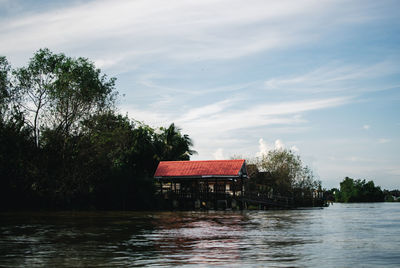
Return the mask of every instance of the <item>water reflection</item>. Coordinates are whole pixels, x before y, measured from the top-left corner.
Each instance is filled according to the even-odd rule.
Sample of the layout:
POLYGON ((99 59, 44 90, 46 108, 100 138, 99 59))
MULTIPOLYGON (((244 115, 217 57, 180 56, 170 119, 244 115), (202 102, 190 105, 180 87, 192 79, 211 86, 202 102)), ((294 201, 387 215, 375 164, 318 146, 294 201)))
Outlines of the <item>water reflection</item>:
MULTIPOLYGON (((154 251, 158 253, 159 258, 156 262, 168 266, 196 264, 225 266, 229 267, 260 262, 270 262, 284 264, 292 263, 303 258, 301 252, 296 248, 306 243, 313 243, 313 241, 297 231, 296 224, 303 224, 307 217, 302 216, 301 212, 296 215, 289 211, 285 212, 277 211, 273 213, 263 212, 247 212, 243 213, 233 212, 203 212, 199 213, 187 212, 162 213, 153 219, 152 224, 155 228, 150 232, 139 235, 135 235, 127 242, 138 250, 141 246, 138 241, 144 241, 153 246, 154 251)), ((150 264, 146 258, 140 265, 150 264)))
POLYGON ((166 264, 174 265, 189 264, 225 264, 234 263, 240 258, 241 250, 241 240, 243 233, 242 224, 248 220, 243 214, 236 213, 210 212, 208 213, 176 213, 166 214, 159 218, 155 225, 160 227, 152 233, 151 239, 158 250, 166 260, 166 264))
POLYGON ((210 267, 214 265, 229 267, 252 267, 256 266, 291 267, 318 266, 330 267, 367 266, 389 266, 396 267, 400 261, 400 239, 397 234, 400 229, 400 206, 360 205, 336 205, 322 210, 231 212, 157 212, 145 213, 141 212, 43 213, 0 213, 0 267, 61 267, 116 267, 161 266, 165 267, 186 266, 210 267))

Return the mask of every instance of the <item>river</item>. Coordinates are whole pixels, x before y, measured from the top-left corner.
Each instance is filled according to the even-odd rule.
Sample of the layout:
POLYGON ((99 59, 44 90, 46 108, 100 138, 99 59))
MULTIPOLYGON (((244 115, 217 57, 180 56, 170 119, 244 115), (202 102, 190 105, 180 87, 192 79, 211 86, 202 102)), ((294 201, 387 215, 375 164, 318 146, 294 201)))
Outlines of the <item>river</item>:
POLYGON ((400 267, 400 203, 335 204, 327 208, 319 209, 234 212, 230 211, 190 212, 24 212, 0 213, 0 267, 166 267, 182 266, 189 267, 318 267, 400 267))

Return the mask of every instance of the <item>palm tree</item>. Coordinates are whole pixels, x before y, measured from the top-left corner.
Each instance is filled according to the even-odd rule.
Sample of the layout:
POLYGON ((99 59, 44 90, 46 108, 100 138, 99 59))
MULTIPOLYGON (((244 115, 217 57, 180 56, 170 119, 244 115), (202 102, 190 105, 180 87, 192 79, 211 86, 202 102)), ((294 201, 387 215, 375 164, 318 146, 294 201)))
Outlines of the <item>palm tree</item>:
POLYGON ((196 151, 191 149, 193 142, 187 134, 181 135, 181 129, 177 127, 173 123, 167 128, 160 128, 161 134, 158 135, 156 145, 156 157, 160 160, 168 161, 179 160, 190 160, 190 156, 197 153, 196 151))

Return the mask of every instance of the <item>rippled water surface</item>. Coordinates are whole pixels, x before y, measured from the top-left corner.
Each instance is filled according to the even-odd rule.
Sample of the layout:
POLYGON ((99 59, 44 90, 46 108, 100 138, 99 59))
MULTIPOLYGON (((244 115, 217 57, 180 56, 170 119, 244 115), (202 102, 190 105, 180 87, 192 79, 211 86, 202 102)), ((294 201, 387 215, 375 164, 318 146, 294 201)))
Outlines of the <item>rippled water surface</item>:
POLYGON ((212 212, 86 212, 0 213, 0 266, 9 267, 111 267, 159 266, 166 267, 185 266, 204 267, 213 266, 238 267, 352 267, 400 267, 400 203, 370 203, 366 204, 337 204, 323 209, 276 211, 212 212))

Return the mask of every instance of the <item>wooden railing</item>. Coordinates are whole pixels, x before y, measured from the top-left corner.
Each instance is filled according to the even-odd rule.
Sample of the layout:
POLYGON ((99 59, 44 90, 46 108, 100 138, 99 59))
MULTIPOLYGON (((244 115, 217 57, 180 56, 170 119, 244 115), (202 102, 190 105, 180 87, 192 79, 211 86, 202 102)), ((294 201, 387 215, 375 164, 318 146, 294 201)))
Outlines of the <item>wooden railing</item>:
MULTIPOLYGON (((164 190, 162 195, 166 198, 169 199, 200 199, 200 200, 229 199, 234 197, 232 194, 226 192, 198 191, 190 191, 170 190, 166 191, 164 190)), ((240 197, 240 193, 236 193, 235 197, 239 198, 240 197)))
POLYGON ((244 195, 242 200, 246 202, 258 204, 262 205, 266 205, 275 207, 279 207, 290 208, 295 207, 295 205, 292 197, 287 197, 262 193, 256 192, 246 192, 244 195))
POLYGON ((301 202, 297 201, 292 197, 283 196, 279 195, 273 195, 265 193, 255 192, 245 192, 242 197, 240 192, 236 192, 234 197, 232 193, 224 192, 201 191, 197 191, 163 190, 163 196, 165 199, 178 200, 202 200, 206 201, 227 200, 231 200, 235 199, 236 201, 245 202, 249 204, 259 205, 263 205, 268 207, 283 208, 293 208, 303 206, 323 206, 324 203, 322 199, 318 198, 312 198, 311 202, 301 202))

